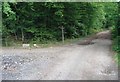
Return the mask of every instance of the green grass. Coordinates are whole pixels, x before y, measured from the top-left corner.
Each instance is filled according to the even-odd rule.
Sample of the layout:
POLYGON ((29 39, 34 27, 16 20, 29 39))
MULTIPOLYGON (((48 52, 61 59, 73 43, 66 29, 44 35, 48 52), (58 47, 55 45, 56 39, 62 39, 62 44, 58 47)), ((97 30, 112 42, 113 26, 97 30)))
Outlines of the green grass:
MULTIPOLYGON (((40 46, 42 48, 50 47, 61 46, 69 44, 78 42, 78 41, 83 39, 83 37, 79 38, 71 39, 66 39, 64 42, 64 43, 61 41, 50 41, 44 44, 40 44, 39 42, 38 46, 40 46)), ((36 42, 36 44, 37 44, 37 43, 36 42)))
MULTIPOLYGON (((44 43, 36 42, 35 44, 36 44, 41 48, 53 47, 57 46, 61 46, 69 44, 78 42, 80 40, 84 39, 86 37, 81 37, 79 38, 69 39, 65 39, 64 43, 61 41, 48 41, 44 43)), ((22 46, 22 42, 20 41, 9 41, 9 44, 11 45, 7 46, 1 46, 4 47, 8 47, 21 48, 22 46)), ((33 46, 33 44, 35 43, 31 42, 29 43, 31 48, 35 48, 33 46)))
MULTIPOLYGON (((31 41, 27 44, 30 44, 31 49, 32 48, 34 48, 33 45, 33 44, 37 44, 40 48, 53 47, 57 46, 61 46, 73 43, 75 43, 79 42, 79 41, 84 39, 88 37, 90 37, 96 34, 97 33, 92 33, 92 34, 84 36, 78 37, 80 38, 69 39, 65 39, 64 43, 61 41, 54 41, 56 40, 51 41, 47 41, 39 42, 37 41, 33 42, 35 41, 31 41)), ((9 41, 7 41, 9 45, 7 46, 5 46, 5 44, 1 47, 8 47, 21 48, 22 46, 22 41, 17 40, 19 41, 17 41, 13 39, 9 39, 9 41)))
POLYGON ((116 36, 118 37, 113 38, 113 50, 115 51, 115 55, 114 58, 116 62, 117 62, 119 67, 120 67, 120 42, 119 44, 120 40, 120 36, 116 36))
POLYGON ((116 53, 114 57, 115 61, 117 62, 119 67, 120 67, 120 53, 116 53))

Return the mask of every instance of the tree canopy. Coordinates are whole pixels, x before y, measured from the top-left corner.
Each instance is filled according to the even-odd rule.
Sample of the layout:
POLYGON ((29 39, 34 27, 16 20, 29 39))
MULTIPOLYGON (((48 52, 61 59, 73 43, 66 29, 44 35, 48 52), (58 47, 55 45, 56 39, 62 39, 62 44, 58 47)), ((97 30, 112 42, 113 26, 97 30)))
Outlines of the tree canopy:
POLYGON ((17 41, 18 40, 22 41, 23 43, 26 42, 38 42, 45 43, 48 41, 59 41, 62 39, 61 35, 61 31, 60 27, 63 26, 64 28, 65 39, 72 38, 79 38, 79 37, 88 35, 99 31, 102 29, 111 28, 109 27, 115 28, 117 24, 116 24, 118 13, 118 4, 116 3, 100 3, 82 2, 73 2, 75 3, 67 2, 43 2, 3 2, 2 5, 3 26, 2 33, 3 31, 3 40, 7 41, 7 40, 11 38, 17 41))

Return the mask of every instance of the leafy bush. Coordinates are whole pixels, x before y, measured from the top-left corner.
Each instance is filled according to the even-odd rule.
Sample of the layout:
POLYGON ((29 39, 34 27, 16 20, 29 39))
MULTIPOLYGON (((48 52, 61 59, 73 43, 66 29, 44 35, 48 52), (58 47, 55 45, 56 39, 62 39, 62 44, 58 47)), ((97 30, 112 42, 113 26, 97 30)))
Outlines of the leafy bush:
POLYGON ((116 52, 120 53, 120 43, 119 45, 120 40, 120 36, 118 36, 118 37, 114 39, 114 44, 113 48, 116 52))

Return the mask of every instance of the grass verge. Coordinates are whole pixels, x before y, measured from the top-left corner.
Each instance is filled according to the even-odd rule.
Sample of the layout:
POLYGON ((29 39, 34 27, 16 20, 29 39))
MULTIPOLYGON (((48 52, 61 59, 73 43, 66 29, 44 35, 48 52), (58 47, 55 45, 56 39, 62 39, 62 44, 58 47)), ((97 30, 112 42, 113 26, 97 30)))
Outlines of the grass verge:
MULTIPOLYGON (((81 38, 70 39, 66 39, 64 42, 64 43, 61 41, 49 41, 46 43, 41 43, 37 42, 39 43, 36 42, 35 44, 37 44, 38 48, 45 48, 50 47, 61 46, 70 44, 78 42, 78 41, 83 39, 84 38, 86 37, 79 37, 81 38)), ((20 41, 12 41, 11 45, 9 46, 1 46, 4 48, 12 48, 10 47, 17 48, 22 48, 22 42, 20 41)), ((29 43, 31 48, 35 48, 33 46, 34 43, 31 42, 29 43)))
POLYGON ((116 62, 117 62, 119 67, 120 67, 120 42, 119 44, 120 40, 120 36, 117 36, 117 37, 113 39, 113 50, 115 51, 115 55, 114 58, 116 62))

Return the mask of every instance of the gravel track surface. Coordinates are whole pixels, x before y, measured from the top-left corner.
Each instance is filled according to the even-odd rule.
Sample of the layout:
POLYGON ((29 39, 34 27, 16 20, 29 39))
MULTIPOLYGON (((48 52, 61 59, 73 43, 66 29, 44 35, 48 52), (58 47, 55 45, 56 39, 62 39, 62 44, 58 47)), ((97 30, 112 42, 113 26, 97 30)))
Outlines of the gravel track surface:
POLYGON ((78 43, 74 43, 70 45, 66 45, 57 47, 41 48, 31 49, 23 49, 3 48, 2 51, 2 79, 5 80, 117 80, 118 78, 118 67, 113 58, 113 53, 111 50, 111 40, 104 37, 109 37, 109 33, 110 32, 106 31, 98 34, 97 36, 101 36, 100 37, 93 40, 92 41, 93 44, 83 45, 78 45, 78 43))

